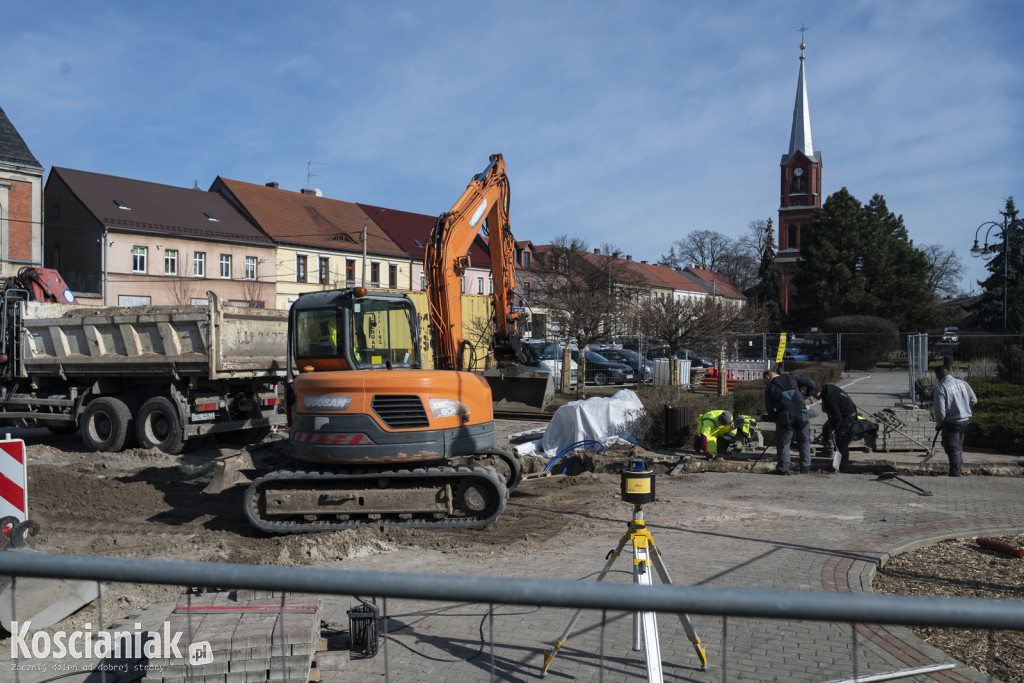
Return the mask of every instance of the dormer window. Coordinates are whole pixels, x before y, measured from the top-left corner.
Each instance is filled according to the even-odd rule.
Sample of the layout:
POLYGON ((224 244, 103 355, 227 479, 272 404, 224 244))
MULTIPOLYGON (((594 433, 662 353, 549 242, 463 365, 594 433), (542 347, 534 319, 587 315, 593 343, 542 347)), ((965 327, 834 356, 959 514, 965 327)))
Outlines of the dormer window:
POLYGON ((215 217, 215 216, 208 212, 204 212, 205 217, 206 216, 207 220, 215 222, 219 222, 219 219, 215 217))
POLYGON ((130 211, 132 209, 127 204, 120 200, 115 199, 114 202, 118 207, 118 208, 122 210, 126 210, 130 211))

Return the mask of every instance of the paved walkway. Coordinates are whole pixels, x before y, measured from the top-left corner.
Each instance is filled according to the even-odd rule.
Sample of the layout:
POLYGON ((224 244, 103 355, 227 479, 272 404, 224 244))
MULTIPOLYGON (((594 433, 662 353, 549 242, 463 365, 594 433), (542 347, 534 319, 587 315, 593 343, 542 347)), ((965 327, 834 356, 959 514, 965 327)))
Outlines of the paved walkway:
MULTIPOLYGON (((935 494, 926 498, 898 481, 879 481, 869 474, 774 477, 756 473, 720 472, 657 478, 659 502, 645 507, 648 523, 675 582, 695 585, 854 592, 870 592, 873 573, 892 555, 949 538, 1024 532, 1024 479, 1004 476, 905 476, 935 494)), ((711 667, 703 673, 677 619, 661 614, 659 629, 666 681, 826 681, 954 661, 902 628, 826 623, 692 616, 697 630, 707 644, 711 667)), ((391 600, 387 604, 388 650, 371 659, 351 661, 335 680, 371 680, 386 674, 391 681, 489 681, 492 655, 499 680, 534 680, 540 675, 543 654, 567 625, 571 610, 391 600)), ((632 507, 609 502, 608 511, 586 535, 564 534, 559 543, 536 547, 526 555, 467 562, 454 547, 433 552, 404 550, 340 563, 344 568, 593 580, 623 532, 632 507)), ((605 682, 645 678, 644 654, 631 651, 631 617, 612 613, 602 629, 600 614, 586 612, 550 667, 548 680, 599 680, 603 653, 605 682)), ((890 407, 907 391, 903 374, 853 376, 847 389, 866 410, 890 407)), ((1021 458, 972 451, 967 457, 968 465, 996 462, 1009 470, 1021 468, 1021 458)), ((329 599, 324 611, 327 622, 345 630, 348 600, 329 599)), ((984 681, 991 679, 960 664, 951 672, 934 673, 929 680, 984 681)), ((630 556, 626 551, 605 580, 630 582, 630 556)), ((918 454, 873 454, 912 468, 923 458, 918 454)), ((511 507, 533 505, 527 485, 509 501, 511 507)), ((571 519, 553 515, 552 524, 571 524, 571 519)))

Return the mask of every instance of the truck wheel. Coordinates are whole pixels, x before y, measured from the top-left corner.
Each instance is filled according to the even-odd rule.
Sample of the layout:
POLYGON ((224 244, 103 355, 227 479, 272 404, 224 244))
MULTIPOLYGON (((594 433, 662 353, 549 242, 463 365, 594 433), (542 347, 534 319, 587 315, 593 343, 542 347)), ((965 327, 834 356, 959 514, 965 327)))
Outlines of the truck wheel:
POLYGON ((154 397, 147 400, 142 406, 138 413, 136 420, 136 434, 141 448, 155 448, 169 454, 175 455, 182 452, 185 442, 183 435, 178 413, 173 403, 165 397, 154 397))
POLYGON ((89 403, 83 411, 81 419, 81 438, 84 444, 89 450, 104 452, 118 452, 123 449, 127 440, 132 420, 131 413, 125 402, 113 397, 100 397, 89 403))

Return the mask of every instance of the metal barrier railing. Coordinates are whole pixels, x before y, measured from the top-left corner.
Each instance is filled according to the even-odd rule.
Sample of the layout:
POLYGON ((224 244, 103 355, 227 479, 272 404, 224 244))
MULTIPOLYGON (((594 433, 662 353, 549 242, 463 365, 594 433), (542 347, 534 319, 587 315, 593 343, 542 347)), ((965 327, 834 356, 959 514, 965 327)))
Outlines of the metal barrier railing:
MULTIPOLYGON (((198 587, 226 587, 346 596, 361 595, 462 603, 501 604, 588 609, 603 611, 679 613, 741 617, 896 625, 943 626, 1024 631, 1024 610, 1017 601, 953 598, 669 585, 642 585, 499 577, 410 574, 391 572, 264 566, 161 560, 0 552, 0 576, 35 577, 198 587)), ((16 579, 13 587, 12 604, 16 598, 16 579)), ((384 633, 385 657, 388 637, 384 633)))

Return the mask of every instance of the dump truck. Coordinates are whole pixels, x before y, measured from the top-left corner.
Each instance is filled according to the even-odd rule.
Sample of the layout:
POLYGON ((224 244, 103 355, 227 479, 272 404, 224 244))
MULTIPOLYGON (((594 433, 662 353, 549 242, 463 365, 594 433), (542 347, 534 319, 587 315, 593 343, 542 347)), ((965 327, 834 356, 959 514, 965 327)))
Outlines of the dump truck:
POLYGON ((74 299, 62 284, 36 291, 12 278, 0 294, 3 336, 0 354, 0 424, 49 428, 54 434, 71 434, 78 430, 86 449, 113 453, 135 445, 179 454, 191 440, 212 434, 227 445, 240 446, 256 443, 285 422, 278 385, 286 375, 287 312, 225 305, 213 292, 208 293, 208 305, 101 307, 74 306, 74 299))

